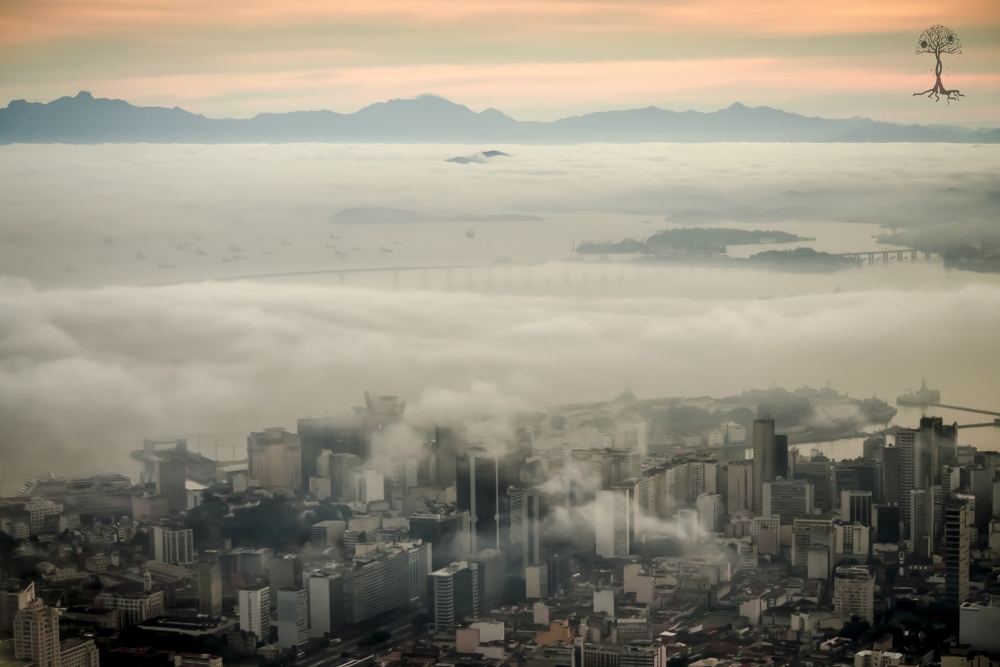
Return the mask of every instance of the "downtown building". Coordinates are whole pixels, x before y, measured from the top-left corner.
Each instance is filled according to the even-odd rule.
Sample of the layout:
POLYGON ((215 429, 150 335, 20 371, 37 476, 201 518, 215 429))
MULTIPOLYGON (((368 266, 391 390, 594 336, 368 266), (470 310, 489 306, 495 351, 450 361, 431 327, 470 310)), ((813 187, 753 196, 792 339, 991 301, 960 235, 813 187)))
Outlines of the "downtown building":
POLYGON ((268 642, 270 637, 271 619, 271 606, 269 586, 262 586, 258 588, 245 589, 238 591, 238 606, 241 631, 252 633, 256 636, 258 642, 268 642))
POLYGON ((445 631, 462 623, 464 619, 479 614, 479 586, 478 567, 477 563, 457 562, 430 574, 428 585, 431 614, 435 630, 439 632, 445 631))
POLYGON ((265 429, 261 432, 252 432, 247 439, 248 476, 260 487, 299 490, 303 489, 302 462, 302 451, 299 436, 279 427, 265 429))
POLYGON ((753 450, 753 511, 762 512, 764 505, 764 483, 773 481, 776 477, 775 466, 775 423, 773 419, 763 418, 754 421, 752 438, 753 450))
POLYGON ((944 510, 945 585, 945 602, 954 605, 960 605, 969 599, 969 577, 971 530, 971 512, 968 503, 960 499, 953 499, 946 504, 944 510))
POLYGON ((781 525, 791 525, 796 518, 809 516, 813 515, 814 499, 813 495, 814 489, 813 485, 801 480, 777 480, 763 483, 761 514, 766 517, 779 516, 781 525))
POLYGON ((868 568, 861 566, 841 566, 836 568, 834 580, 834 608, 837 613, 865 620, 871 625, 874 621, 874 589, 875 581, 874 576, 868 568))

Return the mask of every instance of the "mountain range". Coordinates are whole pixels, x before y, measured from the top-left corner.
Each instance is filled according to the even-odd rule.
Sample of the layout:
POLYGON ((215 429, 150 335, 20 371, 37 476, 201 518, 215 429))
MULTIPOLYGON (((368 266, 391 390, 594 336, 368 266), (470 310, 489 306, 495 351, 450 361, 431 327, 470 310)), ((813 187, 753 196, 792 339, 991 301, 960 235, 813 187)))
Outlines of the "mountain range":
POLYGON ((469 143, 546 144, 662 142, 905 142, 1000 143, 1000 129, 986 128, 974 130, 956 126, 901 125, 863 118, 835 119, 809 117, 768 107, 748 107, 738 103, 715 112, 673 111, 653 107, 592 113, 549 122, 518 121, 492 108, 478 113, 443 98, 430 95, 373 104, 348 115, 329 111, 305 111, 274 114, 265 112, 248 119, 212 119, 177 108, 138 107, 121 100, 95 98, 88 92, 46 103, 32 103, 16 99, 0 110, 0 144, 23 143, 282 143, 305 142, 350 143, 469 143))

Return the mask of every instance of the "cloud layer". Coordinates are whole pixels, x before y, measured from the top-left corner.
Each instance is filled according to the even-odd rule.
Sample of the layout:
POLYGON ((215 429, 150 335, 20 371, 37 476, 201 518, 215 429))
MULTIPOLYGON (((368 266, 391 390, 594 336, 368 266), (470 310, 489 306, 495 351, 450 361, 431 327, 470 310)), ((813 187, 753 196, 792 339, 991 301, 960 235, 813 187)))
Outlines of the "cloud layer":
POLYGON ((129 468, 123 457, 146 436, 214 434, 223 445, 238 444, 250 430, 276 425, 293 428, 297 417, 331 414, 361 403, 361 390, 398 395, 416 407, 407 419, 415 430, 437 422, 471 421, 488 433, 503 429, 503 417, 523 408, 610 398, 629 382, 640 396, 728 394, 769 384, 831 386, 858 394, 894 396, 926 376, 953 402, 979 405, 1000 404, 995 378, 1000 371, 994 332, 1000 329, 1000 287, 983 285, 933 292, 882 291, 756 301, 712 302, 675 298, 600 299, 479 295, 470 293, 396 292, 286 284, 239 283, 40 291, 21 281, 0 284, 0 455, 10 485, 47 470, 70 474, 129 468))

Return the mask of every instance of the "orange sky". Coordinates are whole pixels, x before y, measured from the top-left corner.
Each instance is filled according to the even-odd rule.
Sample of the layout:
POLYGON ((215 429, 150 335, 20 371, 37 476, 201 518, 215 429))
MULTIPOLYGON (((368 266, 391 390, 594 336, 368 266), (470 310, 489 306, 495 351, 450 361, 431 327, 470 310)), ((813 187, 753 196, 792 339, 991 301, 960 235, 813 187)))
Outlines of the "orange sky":
POLYGON ((521 119, 547 119, 594 110, 654 105, 666 108, 712 110, 738 101, 825 116, 865 115, 887 120, 1000 125, 1000 3, 995 0, 843 0, 820 2, 765 0, 586 1, 582 0, 380 0, 321 2, 307 0, 0 0, 0 103, 19 98, 42 101, 86 89, 100 96, 123 98, 137 104, 177 105, 212 116, 248 116, 259 112, 323 108, 349 112, 371 102, 432 92, 479 109, 493 106, 521 119), (918 32, 938 22, 957 30, 966 49, 946 62, 946 85, 967 93, 959 104, 936 103, 909 94, 929 87, 933 58, 912 53, 918 32))

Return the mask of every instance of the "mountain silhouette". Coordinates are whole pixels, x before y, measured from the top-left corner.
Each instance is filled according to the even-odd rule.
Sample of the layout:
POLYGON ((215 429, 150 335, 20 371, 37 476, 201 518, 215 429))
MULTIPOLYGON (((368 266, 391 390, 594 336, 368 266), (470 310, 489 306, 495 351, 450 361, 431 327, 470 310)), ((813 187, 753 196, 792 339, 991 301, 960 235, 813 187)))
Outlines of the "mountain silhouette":
POLYGON ((549 122, 517 121, 494 109, 477 112, 437 96, 428 95, 373 104, 348 115, 329 111, 302 111, 276 114, 263 113, 248 119, 212 119, 177 108, 137 107, 125 101, 94 97, 88 92, 46 103, 32 103, 16 99, 0 111, 0 143, 289 143, 294 142, 361 143, 457 143, 568 144, 595 142, 907 142, 1000 143, 1000 129, 973 130, 954 126, 899 125, 864 118, 828 119, 800 115, 766 107, 751 108, 738 103, 715 112, 671 111, 654 107, 592 113, 549 122))

